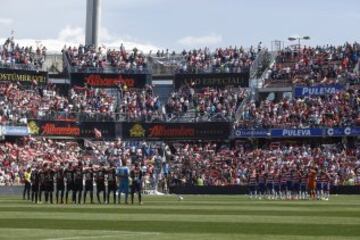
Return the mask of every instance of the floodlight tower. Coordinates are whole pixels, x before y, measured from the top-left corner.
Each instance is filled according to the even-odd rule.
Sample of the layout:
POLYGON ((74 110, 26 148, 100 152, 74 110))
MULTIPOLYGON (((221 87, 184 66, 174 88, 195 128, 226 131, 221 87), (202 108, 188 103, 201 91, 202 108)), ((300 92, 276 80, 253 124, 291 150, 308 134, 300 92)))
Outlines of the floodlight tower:
POLYGON ((98 46, 99 34, 100 23, 101 5, 101 0, 87 0, 86 11, 86 28, 85 45, 87 46, 92 45, 96 47, 98 46))

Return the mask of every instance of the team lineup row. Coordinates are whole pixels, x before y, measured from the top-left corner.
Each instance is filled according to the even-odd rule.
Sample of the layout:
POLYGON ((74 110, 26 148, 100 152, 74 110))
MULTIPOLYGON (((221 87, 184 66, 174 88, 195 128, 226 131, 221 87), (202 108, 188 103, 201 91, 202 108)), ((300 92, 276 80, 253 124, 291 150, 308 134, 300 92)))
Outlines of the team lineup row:
POLYGON ((42 166, 36 166, 34 169, 28 168, 24 175, 24 179, 25 185, 22 198, 30 200, 30 191, 32 203, 41 203, 43 194, 45 198, 45 203, 49 203, 53 204, 53 194, 55 190, 56 204, 69 204, 69 194, 71 191, 70 199, 73 204, 87 203, 87 194, 89 193, 90 199, 90 203, 94 204, 94 185, 96 190, 96 195, 98 203, 110 203, 110 195, 113 194, 113 203, 121 203, 121 193, 125 193, 125 203, 128 204, 128 196, 130 187, 131 199, 131 203, 134 204, 134 196, 137 191, 138 195, 138 203, 142 204, 141 196, 142 186, 142 181, 143 173, 138 163, 135 163, 134 167, 130 169, 125 165, 116 167, 111 162, 107 167, 103 164, 97 165, 84 165, 80 162, 76 165, 69 163, 66 167, 62 164, 58 166, 53 167, 46 163, 42 166), (101 201, 100 195, 102 192, 103 201, 101 201))
POLYGON ((310 166, 303 169, 298 168, 294 169, 284 169, 280 171, 276 170, 264 171, 259 171, 253 170, 251 175, 249 177, 249 193, 251 198, 257 198, 261 199, 264 197, 268 199, 275 199, 302 200, 309 199, 328 200, 330 196, 330 190, 332 179, 332 177, 326 169, 320 169, 316 166, 310 166))

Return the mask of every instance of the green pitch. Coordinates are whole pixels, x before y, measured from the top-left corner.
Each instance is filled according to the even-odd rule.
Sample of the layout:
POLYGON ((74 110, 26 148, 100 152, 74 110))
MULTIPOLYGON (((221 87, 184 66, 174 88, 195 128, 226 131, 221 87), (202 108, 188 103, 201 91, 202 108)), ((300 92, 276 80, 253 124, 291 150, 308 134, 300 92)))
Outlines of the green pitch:
POLYGON ((184 196, 184 200, 178 201, 176 196, 168 196, 154 197, 144 196, 144 206, 92 205, 37 205, 14 198, 0 198, 0 239, 42 239, 55 240, 110 239, 142 239, 153 240, 189 239, 204 240, 219 239, 223 240, 230 239, 297 239, 301 240, 314 239, 360 239, 360 196, 332 196, 331 201, 290 201, 250 200, 243 196, 184 196))

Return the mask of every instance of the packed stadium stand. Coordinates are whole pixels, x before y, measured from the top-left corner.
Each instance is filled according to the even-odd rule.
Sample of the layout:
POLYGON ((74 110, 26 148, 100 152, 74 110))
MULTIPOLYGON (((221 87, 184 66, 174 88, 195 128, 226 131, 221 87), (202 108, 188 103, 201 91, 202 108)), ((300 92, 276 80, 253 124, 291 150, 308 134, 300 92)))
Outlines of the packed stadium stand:
POLYGON ((359 89, 360 47, 358 43, 320 47, 286 48, 276 52, 260 49, 236 47, 218 48, 214 51, 205 48, 178 53, 165 51, 147 55, 137 49, 128 50, 122 45, 117 49, 96 48, 87 46, 67 47, 63 50, 63 72, 56 76, 36 70, 42 67, 46 57, 46 47, 34 50, 30 47, 16 45, 13 39, 8 39, 0 49, 0 138, 0 184, 8 185, 21 183, 25 169, 45 163, 52 165, 66 166, 70 162, 81 162, 85 164, 122 164, 123 160, 131 167, 140 162, 145 178, 145 184, 152 189, 160 183, 164 192, 175 186, 207 186, 250 185, 252 174, 280 177, 289 174, 295 178, 306 174, 310 165, 328 173, 332 185, 360 184, 360 151, 358 138, 360 134, 360 96, 359 89), (165 87, 158 84, 163 81, 172 82, 165 87))

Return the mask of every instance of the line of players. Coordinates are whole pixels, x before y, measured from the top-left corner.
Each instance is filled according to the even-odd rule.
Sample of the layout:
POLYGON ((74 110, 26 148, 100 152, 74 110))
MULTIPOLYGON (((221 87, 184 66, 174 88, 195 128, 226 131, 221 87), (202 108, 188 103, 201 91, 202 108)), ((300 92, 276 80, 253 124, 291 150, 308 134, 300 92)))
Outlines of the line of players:
POLYGON ((329 200, 330 195, 331 177, 326 169, 319 170, 317 167, 310 167, 306 169, 295 168, 295 169, 284 168, 280 170, 272 169, 269 171, 253 169, 248 180, 250 198, 257 199, 266 198, 264 199, 301 200, 314 199, 323 200, 329 200))
POLYGON ((138 202, 142 205, 142 198, 141 194, 142 188, 142 181, 143 173, 138 163, 130 170, 126 165, 126 161, 123 161, 123 166, 116 168, 112 162, 107 167, 103 164, 98 165, 83 165, 80 161, 76 166, 69 162, 67 167, 62 162, 58 167, 47 163, 42 166, 37 166, 32 169, 28 168, 25 177, 25 186, 23 194, 23 200, 26 196, 29 201, 31 191, 31 201, 34 203, 42 203, 44 194, 44 202, 53 204, 53 194, 55 190, 56 204, 69 204, 69 198, 71 203, 76 204, 86 203, 88 194, 90 198, 90 203, 94 204, 94 188, 95 186, 97 201, 99 204, 104 203, 110 204, 110 196, 112 195, 113 199, 113 203, 121 204, 121 193, 125 193, 125 203, 128 204, 128 196, 130 187, 131 203, 134 204, 134 196, 137 191, 138 195, 138 202), (102 194, 102 201, 100 196, 102 194))

